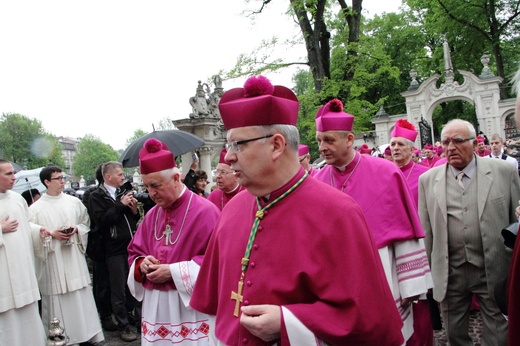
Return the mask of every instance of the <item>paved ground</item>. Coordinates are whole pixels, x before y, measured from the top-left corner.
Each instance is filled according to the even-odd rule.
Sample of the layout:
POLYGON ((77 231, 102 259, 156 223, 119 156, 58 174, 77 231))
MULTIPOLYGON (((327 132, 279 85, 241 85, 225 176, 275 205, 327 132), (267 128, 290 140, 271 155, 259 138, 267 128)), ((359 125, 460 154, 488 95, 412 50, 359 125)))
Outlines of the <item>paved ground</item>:
MULTIPOLYGON (((472 311, 470 317, 470 335, 472 338, 474 346, 481 346, 482 328, 483 324, 480 313, 479 311, 472 311)), ((434 346, 448 346, 446 335, 444 329, 439 331, 435 331, 434 336, 434 346)))
POLYGON ((104 331, 105 339, 106 341, 105 346, 138 346, 141 344, 140 341, 140 334, 138 334, 138 339, 135 341, 131 342, 127 342, 123 341, 119 338, 119 334, 117 331, 113 332, 104 331))
MULTIPOLYGON (((474 346, 481 346, 482 325, 482 321, 480 316, 480 312, 471 312, 470 323, 470 333, 473 340, 474 346)), ((119 339, 118 332, 105 332, 106 346, 136 346, 140 345, 140 339, 133 342, 125 342, 119 339)), ((434 332, 434 346, 446 346, 448 345, 444 329, 434 332)))

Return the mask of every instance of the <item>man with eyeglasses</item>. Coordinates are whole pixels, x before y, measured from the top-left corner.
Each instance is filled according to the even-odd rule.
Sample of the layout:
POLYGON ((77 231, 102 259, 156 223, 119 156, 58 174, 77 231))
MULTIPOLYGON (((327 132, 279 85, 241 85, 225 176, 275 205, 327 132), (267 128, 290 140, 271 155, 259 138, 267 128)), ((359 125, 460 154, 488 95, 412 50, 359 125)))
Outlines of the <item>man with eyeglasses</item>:
POLYGON ((308 145, 300 144, 298 148, 299 161, 303 168, 307 171, 310 176, 314 176, 318 171, 317 169, 311 166, 310 162, 311 158, 309 149, 308 145))
POLYGON ((239 181, 247 190, 234 197, 222 211, 209 243, 190 304, 196 310, 216 316, 216 344, 235 345, 241 344, 256 345, 272 344, 305 346, 325 343, 333 345, 401 345, 403 340, 400 334, 401 322, 385 280, 384 273, 361 210, 351 198, 309 177, 298 161, 299 134, 296 125, 299 101, 290 89, 280 86, 274 86, 264 76, 254 76, 247 80, 244 87, 229 90, 221 98, 219 108, 227 133, 228 142, 226 158, 239 181))
POLYGON ((413 332, 413 318, 412 303, 431 288, 431 279, 424 245, 420 240, 424 235, 416 210, 416 206, 403 174, 395 164, 391 161, 361 154, 354 149, 354 141, 355 137, 353 132, 354 116, 345 112, 342 103, 339 99, 333 99, 319 109, 315 119, 317 140, 320 152, 327 164, 313 177, 316 179, 339 190, 343 194, 352 197, 362 209, 378 251, 394 301, 393 310, 399 313, 404 323, 401 332, 406 341, 413 332))
POLYGON ((29 213, 27 204, 20 194, 12 191, 16 178, 12 164, 8 160, 0 159, 0 345, 21 346, 31 345, 38 346, 46 346, 46 334, 38 310, 38 303, 40 296, 34 262, 34 253, 31 232, 39 232, 43 235, 47 234, 45 228, 34 224, 30 224, 28 220, 29 213))
POLYGON ((238 183, 238 180, 234 173, 231 169, 230 165, 225 161, 226 149, 222 149, 220 155, 219 162, 216 168, 216 184, 218 188, 210 193, 208 200, 215 204, 221 211, 227 203, 244 188, 238 183))
POLYGON ((42 294, 42 319, 45 327, 50 327, 50 323, 53 318, 58 318, 64 328, 70 344, 78 344, 88 342, 94 345, 103 343, 104 338, 92 290, 90 285, 91 281, 86 261, 85 253, 90 223, 87 209, 79 199, 62 192, 64 187, 64 173, 58 166, 47 166, 40 171, 40 179, 47 189, 40 199, 31 205, 29 209, 31 222, 45 226, 49 230, 45 239, 41 242, 39 232, 33 231, 33 240, 35 250, 37 271, 40 290, 42 294))
POLYGON ((450 345, 471 345, 472 341, 468 333, 468 328, 471 300, 473 295, 477 295, 483 322, 483 345, 506 345, 507 333, 507 323, 497 305, 494 294, 496 285, 506 277, 510 261, 510 252, 505 249, 501 230, 516 220, 515 209, 520 198, 520 180, 514 166, 502 160, 491 160, 479 157, 474 151, 478 143, 473 125, 464 120, 456 119, 445 124, 441 134, 441 140, 448 164, 431 169, 419 177, 419 214, 426 235, 425 242, 434 282, 433 298, 440 303, 442 316, 450 345))

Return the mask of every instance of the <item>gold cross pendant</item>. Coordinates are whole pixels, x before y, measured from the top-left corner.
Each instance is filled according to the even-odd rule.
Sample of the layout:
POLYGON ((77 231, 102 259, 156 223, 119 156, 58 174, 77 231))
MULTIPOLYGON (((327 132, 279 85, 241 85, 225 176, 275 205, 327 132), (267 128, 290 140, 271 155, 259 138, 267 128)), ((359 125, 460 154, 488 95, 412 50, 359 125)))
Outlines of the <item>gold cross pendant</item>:
POLYGON ((232 291, 231 296, 231 300, 236 300, 234 312, 234 316, 237 317, 239 316, 239 312, 240 304, 243 300, 242 292, 243 288, 243 279, 242 277, 238 283, 238 293, 232 291))

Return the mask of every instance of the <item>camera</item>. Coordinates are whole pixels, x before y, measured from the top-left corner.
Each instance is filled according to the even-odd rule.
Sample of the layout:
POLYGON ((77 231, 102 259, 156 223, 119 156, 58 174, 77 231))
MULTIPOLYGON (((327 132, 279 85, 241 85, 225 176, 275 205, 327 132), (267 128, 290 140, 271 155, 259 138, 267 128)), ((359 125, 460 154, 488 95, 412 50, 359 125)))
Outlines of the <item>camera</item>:
POLYGON ((61 231, 66 234, 70 234, 74 229, 73 227, 68 227, 70 228, 67 228, 63 230, 61 231))
POLYGON ((144 203, 150 201, 150 198, 148 193, 134 191, 132 192, 135 199, 139 202, 144 203))

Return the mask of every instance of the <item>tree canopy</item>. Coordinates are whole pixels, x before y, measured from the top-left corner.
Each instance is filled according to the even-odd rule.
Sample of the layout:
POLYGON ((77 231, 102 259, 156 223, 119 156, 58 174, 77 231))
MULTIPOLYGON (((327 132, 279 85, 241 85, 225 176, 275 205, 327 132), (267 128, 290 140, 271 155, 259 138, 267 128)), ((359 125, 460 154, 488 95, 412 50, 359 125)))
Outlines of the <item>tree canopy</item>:
POLYGON ((51 163, 63 167, 64 163, 62 156, 62 147, 59 143, 57 138, 51 135, 44 130, 39 120, 33 119, 17 113, 4 114, 0 117, 0 150, 3 150, 3 156, 7 159, 29 169, 37 168, 51 163))
POLYGON ((85 135, 77 145, 77 152, 73 164, 74 171, 77 176, 83 176, 88 183, 93 183, 95 180, 95 171, 99 164, 111 161, 117 161, 119 155, 111 146, 104 143, 98 138, 90 134, 85 135))
MULTIPOLYGON (((406 113, 405 101, 401 94, 411 85, 410 70, 417 71, 419 82, 443 70, 443 41, 449 40, 453 68, 472 72, 478 76, 484 67, 480 57, 487 53, 491 55, 490 69, 498 76, 504 78, 501 91, 502 98, 511 97, 509 80, 518 67, 520 60, 519 42, 520 38, 520 0, 406 0, 398 13, 386 13, 369 19, 362 16, 363 0, 353 0, 351 7, 343 0, 332 1, 320 0, 289 0, 287 13, 298 26, 301 36, 290 42, 279 42, 277 37, 262 41, 258 49, 248 55, 241 55, 226 78, 262 73, 300 63, 301 67, 293 76, 294 88, 301 105, 298 125, 302 142, 311 146, 311 152, 316 150, 314 138, 314 115, 318 108, 332 98, 339 98, 345 104, 345 110, 357 117, 353 129, 359 133, 373 129, 371 121, 382 104, 387 112, 393 115, 406 113), (304 45, 307 52, 306 60, 295 62, 277 58, 269 60, 270 52, 277 48, 287 50, 298 44, 304 45)), ((434 119, 449 119, 462 114, 469 119, 474 119, 474 108, 461 101, 454 101, 454 105, 444 105, 435 111, 434 119)), ((261 16, 263 7, 269 6, 270 0, 248 1, 249 6, 258 6, 255 15, 261 16)))

